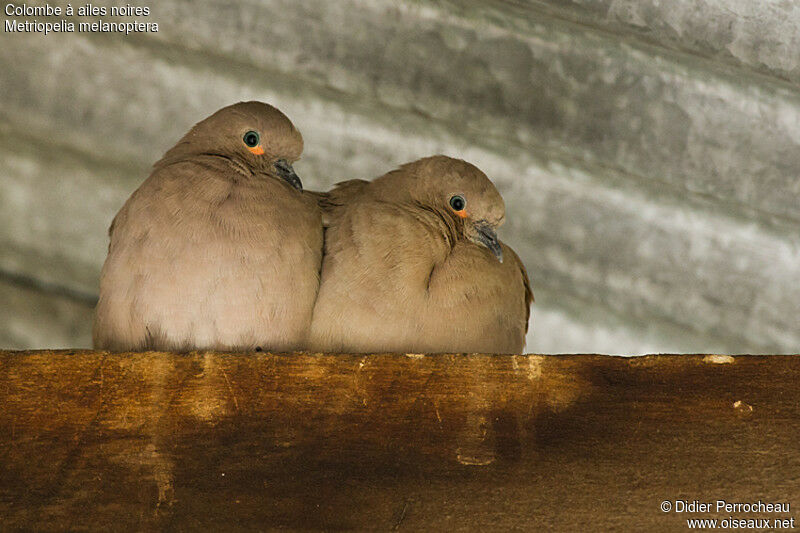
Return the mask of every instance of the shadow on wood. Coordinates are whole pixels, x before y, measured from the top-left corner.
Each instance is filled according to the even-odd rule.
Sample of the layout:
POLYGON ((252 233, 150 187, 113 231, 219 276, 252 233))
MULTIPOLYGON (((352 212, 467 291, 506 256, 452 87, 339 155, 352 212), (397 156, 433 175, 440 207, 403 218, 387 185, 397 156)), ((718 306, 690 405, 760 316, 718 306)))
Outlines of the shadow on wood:
POLYGON ((548 530, 687 530, 685 518, 779 518, 771 513, 663 513, 659 504, 664 500, 789 502, 800 507, 800 359, 796 356, 651 356, 631 359, 603 356, 369 355, 175 354, 155 353, 55 352, 0 352, 0 518, 4 529, 67 530, 251 530, 255 529, 504 530, 518 528, 548 530))

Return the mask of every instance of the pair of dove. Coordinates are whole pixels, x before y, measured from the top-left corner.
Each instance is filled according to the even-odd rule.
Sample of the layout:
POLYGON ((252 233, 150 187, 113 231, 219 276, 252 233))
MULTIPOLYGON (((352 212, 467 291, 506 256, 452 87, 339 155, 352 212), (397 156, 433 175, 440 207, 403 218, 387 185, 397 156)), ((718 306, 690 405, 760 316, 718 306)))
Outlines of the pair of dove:
POLYGON ((515 253, 497 239, 496 230, 506 218, 503 198, 485 174, 468 162, 443 156, 430 157, 406 164, 372 181, 354 180, 341 183, 328 193, 305 192, 292 166, 304 149, 301 134, 284 114, 266 103, 244 102, 225 107, 196 125, 156 163, 149 178, 132 194, 111 224, 108 255, 102 270, 94 328, 94 347, 116 351, 165 350, 277 351, 461 353, 522 353, 532 298, 526 271, 515 253))

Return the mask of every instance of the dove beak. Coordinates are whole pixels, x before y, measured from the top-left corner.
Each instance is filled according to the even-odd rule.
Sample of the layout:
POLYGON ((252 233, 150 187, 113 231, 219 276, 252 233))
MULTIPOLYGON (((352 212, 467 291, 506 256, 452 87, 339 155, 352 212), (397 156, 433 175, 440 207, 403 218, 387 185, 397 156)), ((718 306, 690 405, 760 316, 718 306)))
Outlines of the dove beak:
POLYGON ((477 235, 477 241, 489 249, 501 264, 503 261, 503 252, 496 233, 494 229, 484 222, 478 222, 474 224, 477 235))
POLYGON ((284 159, 275 160, 274 166, 278 176, 296 189, 302 191, 303 189, 302 183, 299 177, 295 172, 291 164, 284 159))

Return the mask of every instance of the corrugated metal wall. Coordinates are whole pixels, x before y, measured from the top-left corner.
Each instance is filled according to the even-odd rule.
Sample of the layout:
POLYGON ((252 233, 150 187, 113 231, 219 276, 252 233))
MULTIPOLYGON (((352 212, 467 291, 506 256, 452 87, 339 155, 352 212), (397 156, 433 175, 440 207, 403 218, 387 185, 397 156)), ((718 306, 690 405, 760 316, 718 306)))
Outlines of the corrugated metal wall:
POLYGON ((324 189, 341 179, 374 177, 402 162, 439 152, 471 160, 493 178, 506 198, 509 220, 500 235, 518 250, 532 276, 537 299, 527 351, 635 353, 666 351, 800 352, 800 4, 791 1, 707 0, 393 1, 159 0, 146 20, 160 23, 158 34, 2 34, 0 50, 0 310, 0 347, 88 347, 92 304, 107 243, 106 229, 115 212, 148 173, 148 167, 194 123, 224 105, 247 98, 273 102, 291 117, 306 139, 306 152, 296 167, 308 188, 324 189))

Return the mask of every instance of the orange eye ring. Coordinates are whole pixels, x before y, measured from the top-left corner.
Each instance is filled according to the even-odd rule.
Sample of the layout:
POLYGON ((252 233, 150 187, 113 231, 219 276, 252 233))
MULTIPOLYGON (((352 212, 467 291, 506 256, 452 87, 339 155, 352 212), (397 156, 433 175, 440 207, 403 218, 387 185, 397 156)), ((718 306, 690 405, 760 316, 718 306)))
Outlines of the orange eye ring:
POLYGON ((451 208, 459 217, 463 218, 467 218, 466 207, 466 200, 460 195, 454 195, 449 199, 449 204, 451 208))
POLYGON ((265 150, 259 145, 260 141, 260 134, 256 131, 250 130, 244 134, 243 141, 247 148, 250 152, 256 155, 263 155, 265 150))

